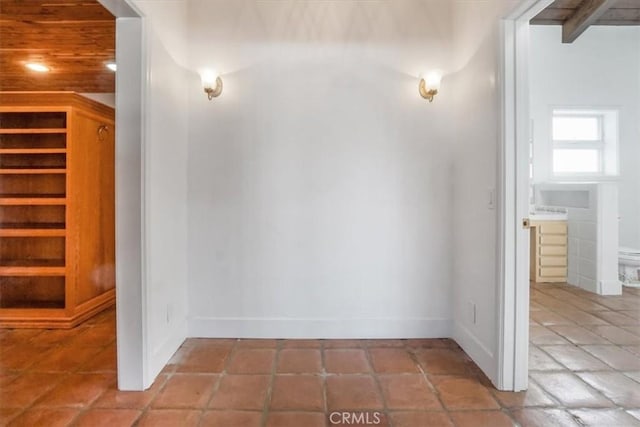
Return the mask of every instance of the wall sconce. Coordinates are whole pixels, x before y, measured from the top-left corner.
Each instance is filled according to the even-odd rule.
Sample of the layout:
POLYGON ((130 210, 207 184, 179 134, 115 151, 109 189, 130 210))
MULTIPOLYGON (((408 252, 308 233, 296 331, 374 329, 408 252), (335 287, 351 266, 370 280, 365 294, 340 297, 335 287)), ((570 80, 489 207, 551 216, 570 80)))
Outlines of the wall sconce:
POLYGON ((215 71, 211 70, 205 70, 201 72, 201 79, 204 91, 207 95, 208 99, 211 100, 215 97, 219 97, 222 92, 223 88, 223 83, 221 78, 215 71))
POLYGON ((419 85, 419 92, 422 97, 432 102, 436 94, 437 95, 440 88, 442 76, 440 72, 431 72, 421 78, 419 85))

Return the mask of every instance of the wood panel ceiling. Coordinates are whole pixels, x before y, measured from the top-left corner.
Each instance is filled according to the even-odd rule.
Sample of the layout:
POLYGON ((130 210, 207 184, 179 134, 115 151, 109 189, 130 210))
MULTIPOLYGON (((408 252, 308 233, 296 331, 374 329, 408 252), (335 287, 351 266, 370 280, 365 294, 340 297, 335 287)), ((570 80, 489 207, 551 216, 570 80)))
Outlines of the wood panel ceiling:
POLYGON ((625 26, 630 25, 640 25, 640 0, 555 0, 552 4, 531 20, 531 24, 538 25, 563 25, 563 42, 571 43, 584 31, 591 25, 625 26))
MULTIPOLYGON (((602 16, 595 21, 594 25, 640 25, 640 0, 616 0, 609 9, 604 12, 602 16)), ((575 14, 577 10, 586 0, 556 0, 533 19, 530 23, 538 25, 561 25, 575 14)))
POLYGON ((107 69, 105 63, 115 61, 115 18, 101 5, 95 0, 0 0, 0 90, 33 90, 37 91, 54 90, 68 90, 80 92, 110 93, 115 92, 115 73, 107 69), (39 73, 28 70, 24 65, 29 62, 40 62, 51 68, 49 73, 39 73))

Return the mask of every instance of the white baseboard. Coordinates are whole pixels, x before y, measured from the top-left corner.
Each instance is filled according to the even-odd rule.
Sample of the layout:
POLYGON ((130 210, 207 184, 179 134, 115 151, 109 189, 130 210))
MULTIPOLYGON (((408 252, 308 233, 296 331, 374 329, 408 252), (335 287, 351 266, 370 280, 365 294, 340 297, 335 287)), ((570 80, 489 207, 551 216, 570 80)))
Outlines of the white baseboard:
POLYGON ((598 284, 596 280, 582 276, 579 276, 577 286, 589 292, 596 293, 597 295, 598 291, 598 284))
POLYGON ((497 361, 495 360, 494 353, 478 340, 469 330, 456 321, 453 326, 453 338, 460 346, 473 360, 494 384, 496 384, 497 376, 497 361))
POLYGON ((339 319, 275 318, 236 318, 194 317, 189 320, 189 336, 204 338, 272 338, 295 339, 369 339, 418 338, 444 338, 451 337, 451 319, 416 318, 361 318, 339 319))
POLYGON ((622 283, 618 280, 611 280, 607 281, 599 281, 599 295, 622 295, 622 283))
POLYGON ((185 319, 174 327, 173 329, 166 331, 165 340, 154 348, 148 358, 148 370, 144 385, 145 389, 149 388, 162 370, 187 337, 187 321, 185 319))

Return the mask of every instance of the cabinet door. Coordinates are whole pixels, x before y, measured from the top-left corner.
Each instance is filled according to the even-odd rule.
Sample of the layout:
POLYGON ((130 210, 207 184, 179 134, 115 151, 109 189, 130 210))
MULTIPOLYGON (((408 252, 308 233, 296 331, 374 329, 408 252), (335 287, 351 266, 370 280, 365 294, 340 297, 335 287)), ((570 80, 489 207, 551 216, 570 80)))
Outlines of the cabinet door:
POLYGON ((68 250, 72 252, 70 259, 75 261, 74 300, 76 305, 83 303, 115 287, 115 220, 114 153, 115 133, 114 124, 78 110, 74 110, 67 162, 69 166, 68 187, 70 214, 68 221, 71 228, 74 241, 70 241, 68 250))

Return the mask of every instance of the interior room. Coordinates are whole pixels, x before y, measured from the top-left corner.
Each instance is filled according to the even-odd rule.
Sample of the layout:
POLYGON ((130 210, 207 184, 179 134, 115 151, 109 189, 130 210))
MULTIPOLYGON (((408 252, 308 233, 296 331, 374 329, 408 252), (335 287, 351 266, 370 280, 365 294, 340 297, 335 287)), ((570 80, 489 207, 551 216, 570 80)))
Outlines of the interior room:
POLYGON ((640 304, 638 265, 640 221, 640 178, 635 162, 640 154, 639 108, 640 36, 637 26, 608 25, 612 15, 605 15, 571 43, 563 42, 566 35, 557 21, 563 12, 551 7, 533 19, 530 31, 531 175, 531 317, 529 365, 530 373, 530 389, 540 386, 568 405, 606 405, 600 398, 634 389, 635 370, 640 366, 638 308, 640 304))
MULTIPOLYGON (((0 7, 0 264, 0 407, 0 424, 4 425, 54 386, 71 388, 76 393, 83 393, 97 384, 114 387, 116 366, 114 223, 115 65, 115 17, 97 2, 48 5, 44 2, 1 2, 0 7)), ((67 419, 70 411, 54 409, 40 412, 36 417, 17 417, 15 425, 58 425, 67 419)))
POLYGON ((0 424, 12 426, 328 426, 332 425, 455 426, 640 425, 640 351, 640 293, 634 282, 634 249, 640 246, 640 135, 640 6, 637 1, 545 0, 370 0, 29 0, 0 0, 0 424), (510 211, 505 175, 515 164, 502 126, 508 113, 505 30, 511 15, 525 11, 536 16, 527 27, 531 141, 530 213, 524 222, 510 211), (532 237, 525 259, 534 279, 510 295, 508 227, 532 237), (552 138, 555 121, 593 119, 599 141, 552 138), (524 300, 530 323, 529 359, 513 361, 517 320, 508 315, 524 300), (599 179, 561 176, 589 149, 597 150, 599 179), (516 378, 523 362, 529 373, 520 383, 516 378), (601 220, 616 230, 602 233, 601 220))

